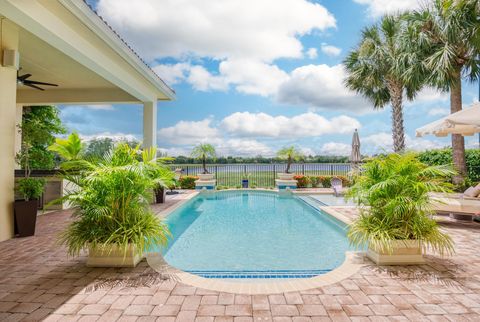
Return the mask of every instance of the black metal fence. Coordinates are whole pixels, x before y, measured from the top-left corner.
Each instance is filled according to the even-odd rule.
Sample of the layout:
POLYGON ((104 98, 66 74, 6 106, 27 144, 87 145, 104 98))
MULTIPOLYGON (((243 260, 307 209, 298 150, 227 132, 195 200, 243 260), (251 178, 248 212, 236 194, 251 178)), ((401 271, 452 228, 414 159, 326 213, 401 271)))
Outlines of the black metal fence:
MULTIPOLYGON (((248 178, 250 186, 263 187, 267 188, 275 186, 275 180, 277 177, 277 173, 285 171, 287 164, 220 164, 218 165, 211 165, 207 166, 207 170, 211 173, 215 174, 218 186, 223 186, 233 187, 241 185, 242 178, 248 178)), ((332 176, 339 175, 347 176, 351 169, 350 164, 340 163, 301 163, 299 164, 292 164, 290 171, 298 175, 317 176, 328 175, 332 176)), ((178 168, 182 169, 182 175, 196 175, 203 172, 202 165, 183 165, 172 165, 173 170, 178 168)))

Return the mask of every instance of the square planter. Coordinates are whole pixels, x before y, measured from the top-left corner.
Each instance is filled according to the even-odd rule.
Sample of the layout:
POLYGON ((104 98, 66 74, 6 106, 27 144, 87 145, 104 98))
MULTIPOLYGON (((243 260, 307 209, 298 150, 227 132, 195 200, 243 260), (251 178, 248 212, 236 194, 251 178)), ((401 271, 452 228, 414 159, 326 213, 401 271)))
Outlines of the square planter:
POLYGON ((87 266, 92 267, 135 267, 143 258, 143 252, 138 252, 134 246, 130 245, 127 247, 126 254, 123 248, 119 247, 116 245, 109 245, 111 246, 98 247, 94 248, 89 246, 89 253, 87 261, 87 266))
POLYGON ((35 230, 37 217, 38 203, 38 199, 26 201, 22 200, 18 200, 14 202, 14 229, 16 235, 17 233, 19 237, 26 237, 35 235, 35 230))
POLYGON ((197 175, 199 179, 199 180, 206 181, 214 180, 215 176, 215 174, 208 173, 204 174, 203 173, 201 174, 197 174, 197 175))
POLYGON ((162 187, 163 188, 159 188, 155 189, 154 194, 155 192, 155 203, 159 204, 160 203, 164 203, 166 199, 166 192, 164 188, 162 187))
POLYGON ((369 246, 367 253, 367 257, 378 265, 416 265, 425 263, 423 256, 422 248, 418 241, 414 240, 398 240, 393 242, 393 249, 392 253, 385 252, 380 250, 373 249, 369 246))
POLYGON ((277 173, 278 177, 278 179, 283 180, 293 180, 293 177, 296 175, 293 173, 289 173, 279 172, 281 173, 277 173))

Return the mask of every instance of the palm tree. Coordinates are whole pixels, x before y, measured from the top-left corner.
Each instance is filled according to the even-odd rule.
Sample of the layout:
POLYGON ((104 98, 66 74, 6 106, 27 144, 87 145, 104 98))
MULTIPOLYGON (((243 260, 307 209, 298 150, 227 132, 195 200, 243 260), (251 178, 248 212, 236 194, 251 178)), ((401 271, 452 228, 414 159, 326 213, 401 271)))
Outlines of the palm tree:
MULTIPOLYGON (((480 14, 480 4, 478 0, 435 0, 421 10, 415 11, 407 16, 415 33, 415 39, 425 56, 424 64, 428 71, 428 82, 442 90, 450 92, 450 104, 451 114, 462 110, 462 75, 472 81, 477 80, 479 76, 480 32, 480 22, 478 18, 480 14)), ((453 162, 459 175, 454 178, 454 183, 462 183, 466 171, 464 138, 460 135, 452 135, 453 162)))
POLYGON ((79 136, 77 133, 71 133, 67 139, 57 138, 55 139, 55 143, 48 147, 48 150, 55 152, 64 159, 68 161, 75 160, 79 159, 82 153, 83 149, 83 145, 79 136))
POLYGON ((401 16, 387 15, 378 23, 363 30, 361 40, 357 48, 350 52, 344 62, 348 75, 345 80, 346 86, 360 94, 372 102, 376 109, 384 108, 390 102, 392 106, 392 133, 395 153, 405 150, 405 139, 402 102, 405 91, 408 99, 412 100, 422 84, 421 79, 410 77, 408 81, 404 74, 407 65, 415 64, 416 55, 405 51, 409 48, 402 41, 402 35, 401 16))
POLYGON ((281 159, 283 159, 287 161, 287 166, 285 172, 285 173, 289 173, 290 171, 291 164, 295 161, 302 159, 303 155, 301 151, 299 151, 296 147, 292 146, 288 146, 290 147, 285 147, 278 151, 277 153, 277 157, 281 159))
POLYGON ((215 149, 213 145, 209 144, 200 144, 196 146, 195 146, 191 153, 191 157, 198 159, 202 161, 203 173, 203 174, 207 174, 209 173, 206 167, 206 162, 207 158, 210 158, 215 159, 216 155, 215 149))

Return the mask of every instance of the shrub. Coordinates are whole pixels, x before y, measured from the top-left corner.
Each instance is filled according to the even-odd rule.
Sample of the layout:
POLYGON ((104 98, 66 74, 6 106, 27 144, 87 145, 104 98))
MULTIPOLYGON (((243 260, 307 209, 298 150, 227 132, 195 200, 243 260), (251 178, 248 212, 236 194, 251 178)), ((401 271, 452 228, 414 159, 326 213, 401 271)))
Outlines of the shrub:
POLYGON ((179 182, 181 189, 195 189, 195 181, 199 179, 198 178, 197 176, 182 176, 181 178, 180 176, 179 182))
POLYGON ((449 166, 428 166, 419 161, 413 153, 402 154, 392 154, 372 159, 363 166, 363 172, 357 175, 355 183, 347 192, 347 198, 354 200, 360 208, 360 216, 349 226, 348 237, 352 244, 363 247, 367 245, 377 251, 386 251, 390 254, 393 250, 392 242, 396 240, 416 240, 424 249, 428 247, 442 255, 453 252, 453 243, 450 237, 441 231, 436 222, 431 216, 432 212, 429 192, 448 192, 451 185, 445 182, 444 177, 455 175, 449 166))
POLYGON ((18 179, 18 183, 16 189, 19 194, 27 201, 37 199, 41 196, 46 183, 45 179, 41 178, 33 178, 30 177, 26 178, 18 179))
POLYGON ((309 181, 310 181, 308 176, 301 175, 297 175, 293 177, 297 182, 297 187, 300 188, 304 188, 308 187, 309 181))
POLYGON ((312 187, 315 188, 319 186, 321 182, 320 177, 314 176, 310 176, 309 179, 310 182, 312 187))
POLYGON ((331 186, 331 176, 319 176, 318 178, 323 188, 330 188, 331 186))

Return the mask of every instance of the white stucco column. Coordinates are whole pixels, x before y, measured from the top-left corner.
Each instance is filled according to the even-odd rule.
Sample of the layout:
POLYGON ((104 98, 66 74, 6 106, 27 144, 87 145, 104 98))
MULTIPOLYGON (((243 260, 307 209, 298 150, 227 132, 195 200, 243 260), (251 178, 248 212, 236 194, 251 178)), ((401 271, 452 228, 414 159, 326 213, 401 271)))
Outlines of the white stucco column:
MULTIPOLYGON (((2 148, 0 155, 0 241, 13 238, 13 208, 14 194, 15 146, 16 124, 16 92, 17 88, 16 79, 16 70, 12 68, 7 68, 0 65, 0 145, 2 148)), ((18 49, 18 30, 17 26, 6 19, 0 19, 0 32, 2 36, 2 42, 0 45, 0 54, 3 55, 3 49, 18 49)))
MULTIPOLYGON (((16 104, 16 127, 15 132, 16 130, 15 137, 15 144, 14 155, 16 156, 21 150, 22 140, 22 136, 20 130, 19 132, 19 127, 22 123, 23 115, 23 105, 21 104, 16 104)), ((15 165, 15 169, 19 169, 21 168, 20 164, 16 162, 15 165)))
POLYGON ((152 147, 157 147, 157 104, 156 100, 151 102, 144 102, 143 105, 143 145, 145 148, 152 147))

